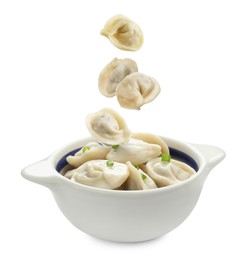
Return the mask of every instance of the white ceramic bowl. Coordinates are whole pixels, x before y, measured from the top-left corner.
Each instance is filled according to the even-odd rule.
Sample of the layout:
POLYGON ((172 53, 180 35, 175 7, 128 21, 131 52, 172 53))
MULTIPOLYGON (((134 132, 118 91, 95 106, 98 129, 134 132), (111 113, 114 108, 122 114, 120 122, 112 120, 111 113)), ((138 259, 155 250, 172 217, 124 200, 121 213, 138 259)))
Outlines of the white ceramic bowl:
POLYGON ((224 150, 214 146, 189 144, 166 138, 164 140, 171 149, 172 153, 176 153, 178 159, 189 162, 192 167, 197 167, 198 171, 193 177, 181 183, 166 187, 151 190, 135 191, 106 190, 82 185, 71 181, 61 175, 58 171, 63 167, 65 155, 79 148, 93 140, 92 138, 86 138, 65 146, 57 151, 46 159, 37 163, 31 165, 22 170, 23 177, 31 181, 44 185, 50 189, 60 209, 70 222, 76 227, 82 231, 99 238, 107 240, 125 242, 135 242, 144 241, 156 238, 169 232, 175 228, 183 222, 191 212, 196 204, 207 176, 211 169, 221 161, 225 156, 224 150))

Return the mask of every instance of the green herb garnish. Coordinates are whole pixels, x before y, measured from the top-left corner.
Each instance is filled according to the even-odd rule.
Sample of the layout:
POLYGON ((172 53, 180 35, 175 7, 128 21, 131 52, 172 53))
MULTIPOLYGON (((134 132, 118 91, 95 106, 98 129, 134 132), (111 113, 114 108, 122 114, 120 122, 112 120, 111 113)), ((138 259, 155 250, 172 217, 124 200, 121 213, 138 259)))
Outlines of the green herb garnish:
POLYGON ((90 147, 88 146, 84 146, 82 150, 83 152, 84 153, 89 150, 90 150, 90 147))
POLYGON ((168 154, 162 154, 161 161, 164 162, 170 162, 171 158, 172 157, 168 154))
POLYGON ((114 150, 118 149, 119 145, 112 145, 112 147, 114 150))
POLYGON ((134 167, 138 170, 141 168, 137 165, 134 165, 134 167))
POLYGON ((112 167, 114 164, 113 159, 112 161, 111 159, 107 161, 106 164, 108 167, 112 167))
POLYGON ((142 174, 141 173, 142 180, 144 180, 148 177, 146 175, 142 174))

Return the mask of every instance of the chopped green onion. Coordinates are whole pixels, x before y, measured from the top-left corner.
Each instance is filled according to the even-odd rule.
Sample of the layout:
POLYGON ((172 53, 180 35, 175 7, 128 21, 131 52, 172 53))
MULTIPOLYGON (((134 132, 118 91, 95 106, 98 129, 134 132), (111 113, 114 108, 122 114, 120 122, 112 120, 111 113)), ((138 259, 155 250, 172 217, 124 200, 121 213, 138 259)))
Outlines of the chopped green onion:
POLYGON ((113 159, 112 161, 111 159, 106 162, 106 163, 108 167, 112 167, 114 164, 113 159))
POLYGON ((112 147, 114 150, 118 149, 119 145, 112 145, 112 147))
POLYGON ((84 146, 82 150, 83 152, 84 153, 89 150, 90 150, 90 147, 88 146, 84 146))
POLYGON ((171 158, 172 157, 168 154, 162 154, 161 161, 164 162, 170 162, 171 158))
POLYGON ((142 180, 144 180, 148 177, 146 175, 142 174, 141 173, 142 180))
POLYGON ((134 167, 138 170, 141 168, 137 165, 134 165, 134 167))

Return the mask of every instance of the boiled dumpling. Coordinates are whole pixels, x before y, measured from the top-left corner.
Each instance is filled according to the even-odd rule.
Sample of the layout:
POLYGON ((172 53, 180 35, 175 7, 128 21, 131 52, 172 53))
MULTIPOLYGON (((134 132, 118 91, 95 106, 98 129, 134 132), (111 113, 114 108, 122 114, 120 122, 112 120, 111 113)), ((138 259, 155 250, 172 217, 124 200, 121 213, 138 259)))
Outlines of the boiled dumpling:
POLYGON ((117 113, 113 110, 111 109, 105 108, 95 113, 88 115, 86 121, 88 129, 93 137, 99 142, 112 145, 117 144, 127 143, 128 140, 130 135, 130 132, 123 118, 117 113))
POLYGON ((154 180, 158 187, 162 187, 170 185, 181 182, 189 178, 194 174, 195 174, 195 170, 186 164, 182 162, 175 160, 171 159, 170 162, 163 162, 161 158, 160 157, 147 162, 146 166, 147 174, 154 180))
POLYGON ((100 34, 107 37, 115 47, 116 47, 123 50, 134 51, 138 50, 142 45, 144 40, 143 38, 143 34, 141 28, 134 22, 128 18, 123 15, 116 15, 109 20, 101 31, 100 34))
POLYGON ((101 159, 106 159, 106 156, 110 149, 106 147, 105 147, 100 144, 96 142, 91 142, 86 145, 79 151, 73 156, 71 156, 71 155, 66 158, 67 162, 72 166, 76 168, 80 166, 84 163, 90 160, 101 159))
POLYGON ((158 82, 153 78, 146 75, 142 73, 136 72, 134 72, 125 77, 118 85, 117 89, 116 90, 116 95, 119 103, 122 107, 130 109, 134 109, 139 110, 141 106, 142 106, 146 103, 148 103, 155 99, 160 92, 160 86, 158 82))
POLYGON ((156 135, 149 133, 132 133, 131 136, 133 138, 141 140, 145 142, 153 144, 157 144, 161 146, 163 155, 164 154, 169 154, 169 149, 167 145, 162 138, 157 135, 156 135))
POLYGON ((143 164, 152 159, 158 157, 161 153, 161 146, 160 146, 156 144, 150 144, 143 141, 131 138, 130 138, 128 143, 125 145, 119 145, 113 146, 109 153, 107 154, 106 158, 115 161, 123 163, 125 163, 128 161, 135 165, 139 165, 143 164))
POLYGON ((132 163, 131 162, 127 162, 127 165, 130 171, 130 174, 127 180, 124 185, 124 188, 128 190, 140 190, 153 189, 157 188, 157 187, 154 181, 144 172, 139 168, 136 166, 132 165, 132 163))
POLYGON ((115 189, 121 186, 125 182, 128 177, 130 173, 127 165, 121 163, 104 160, 92 160, 82 164, 79 168, 72 170, 73 174, 71 178, 72 181, 89 186, 106 189, 115 189))
POLYGON ((65 172, 64 176, 69 179, 71 179, 74 173, 74 171, 73 170, 69 170, 65 172))
POLYGON ((114 58, 102 71, 99 76, 99 80, 98 81, 99 85, 99 89, 102 94, 107 97, 112 97, 115 95, 116 89, 120 81, 126 77, 128 75, 134 72, 137 72, 138 70, 136 62, 131 59, 128 58, 124 59, 120 59, 114 58))

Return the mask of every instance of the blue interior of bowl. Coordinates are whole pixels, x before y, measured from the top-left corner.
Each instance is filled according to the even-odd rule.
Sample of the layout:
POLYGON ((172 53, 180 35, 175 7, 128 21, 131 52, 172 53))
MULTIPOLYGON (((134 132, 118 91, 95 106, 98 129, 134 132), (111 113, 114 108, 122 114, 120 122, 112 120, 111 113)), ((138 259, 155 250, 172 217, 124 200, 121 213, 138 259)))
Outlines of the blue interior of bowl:
MULTIPOLYGON (((191 157, 185 153, 177 149, 169 147, 171 158, 175 159, 185 163, 191 167, 196 171, 198 171, 199 168, 197 163, 191 157)), ((67 156, 72 155, 73 155, 81 149, 83 147, 76 149, 68 153, 61 158, 57 164, 56 169, 59 172, 68 164, 66 160, 67 156)))

